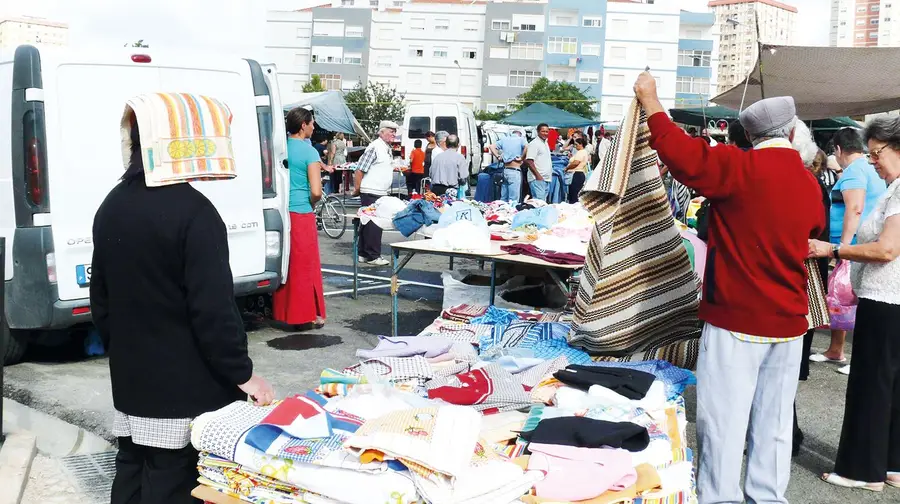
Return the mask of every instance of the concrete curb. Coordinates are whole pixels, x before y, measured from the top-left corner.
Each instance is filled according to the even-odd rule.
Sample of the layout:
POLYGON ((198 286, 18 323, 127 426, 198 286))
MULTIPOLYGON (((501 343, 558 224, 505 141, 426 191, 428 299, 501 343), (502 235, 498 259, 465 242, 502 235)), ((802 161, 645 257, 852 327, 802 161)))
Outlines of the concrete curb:
POLYGON ((37 451, 35 437, 28 433, 21 432, 7 434, 6 439, 0 447, 0 504, 19 504, 26 486, 33 461, 37 451))
POLYGON ((62 457, 74 455, 104 452, 113 449, 112 445, 98 436, 70 423, 4 397, 3 401, 4 415, 2 428, 4 432, 27 432, 36 438, 36 447, 41 454, 53 457, 62 457))

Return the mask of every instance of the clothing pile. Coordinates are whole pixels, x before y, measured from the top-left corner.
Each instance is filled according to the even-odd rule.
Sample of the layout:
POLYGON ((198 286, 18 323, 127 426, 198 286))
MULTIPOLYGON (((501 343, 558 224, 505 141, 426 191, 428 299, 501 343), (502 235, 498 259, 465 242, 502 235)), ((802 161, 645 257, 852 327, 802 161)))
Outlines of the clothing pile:
POLYGON ((318 388, 263 408, 241 401, 198 417, 192 425, 192 443, 201 453, 198 467, 200 484, 250 503, 387 503, 486 504, 531 503, 696 502, 690 450, 686 446, 683 389, 695 381, 692 373, 661 360, 638 362, 594 362, 588 354, 567 344, 570 322, 566 315, 478 306, 458 306, 449 309, 417 336, 380 337, 374 347, 357 350, 358 363, 343 369, 323 369, 318 388))

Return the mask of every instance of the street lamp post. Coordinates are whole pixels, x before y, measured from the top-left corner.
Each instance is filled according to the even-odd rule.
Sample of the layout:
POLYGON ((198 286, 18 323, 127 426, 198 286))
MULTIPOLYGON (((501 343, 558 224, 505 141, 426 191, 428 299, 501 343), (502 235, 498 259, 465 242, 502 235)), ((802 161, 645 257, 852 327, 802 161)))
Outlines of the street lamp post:
POLYGON ((457 100, 458 104, 460 102, 461 90, 461 70, 462 72, 461 66, 458 60, 454 60, 454 63, 457 67, 459 71, 458 74, 457 96, 457 100))

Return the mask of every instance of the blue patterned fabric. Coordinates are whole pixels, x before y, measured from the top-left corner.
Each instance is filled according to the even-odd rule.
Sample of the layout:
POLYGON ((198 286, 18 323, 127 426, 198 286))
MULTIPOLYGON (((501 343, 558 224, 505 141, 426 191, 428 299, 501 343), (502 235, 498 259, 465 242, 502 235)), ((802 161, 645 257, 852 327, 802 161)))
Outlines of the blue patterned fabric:
POLYGON ((521 349, 530 351, 535 358, 550 360, 563 356, 567 358, 570 364, 591 364, 591 359, 586 352, 569 346, 566 338, 570 330, 570 326, 564 323, 554 322, 537 322, 517 320, 507 325, 496 328, 490 335, 482 336, 479 347, 482 358, 498 356, 501 349, 521 349))
POLYGON ((590 362, 589 365, 604 367, 616 367, 634 369, 653 374, 659 380, 665 384, 668 398, 672 400, 681 395, 687 386, 696 384, 696 376, 690 371, 676 366, 666 361, 658 360, 651 361, 629 362, 590 362))

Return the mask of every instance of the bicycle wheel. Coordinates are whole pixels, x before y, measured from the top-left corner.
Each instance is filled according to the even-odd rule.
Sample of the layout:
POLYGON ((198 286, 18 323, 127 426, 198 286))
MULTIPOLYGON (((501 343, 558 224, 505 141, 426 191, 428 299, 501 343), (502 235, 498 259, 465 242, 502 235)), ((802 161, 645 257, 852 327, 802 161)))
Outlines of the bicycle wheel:
POLYGON ((338 239, 345 233, 346 227, 346 222, 345 209, 342 201, 337 197, 333 195, 329 195, 323 201, 320 216, 322 222, 322 226, 327 236, 333 239, 338 239))

